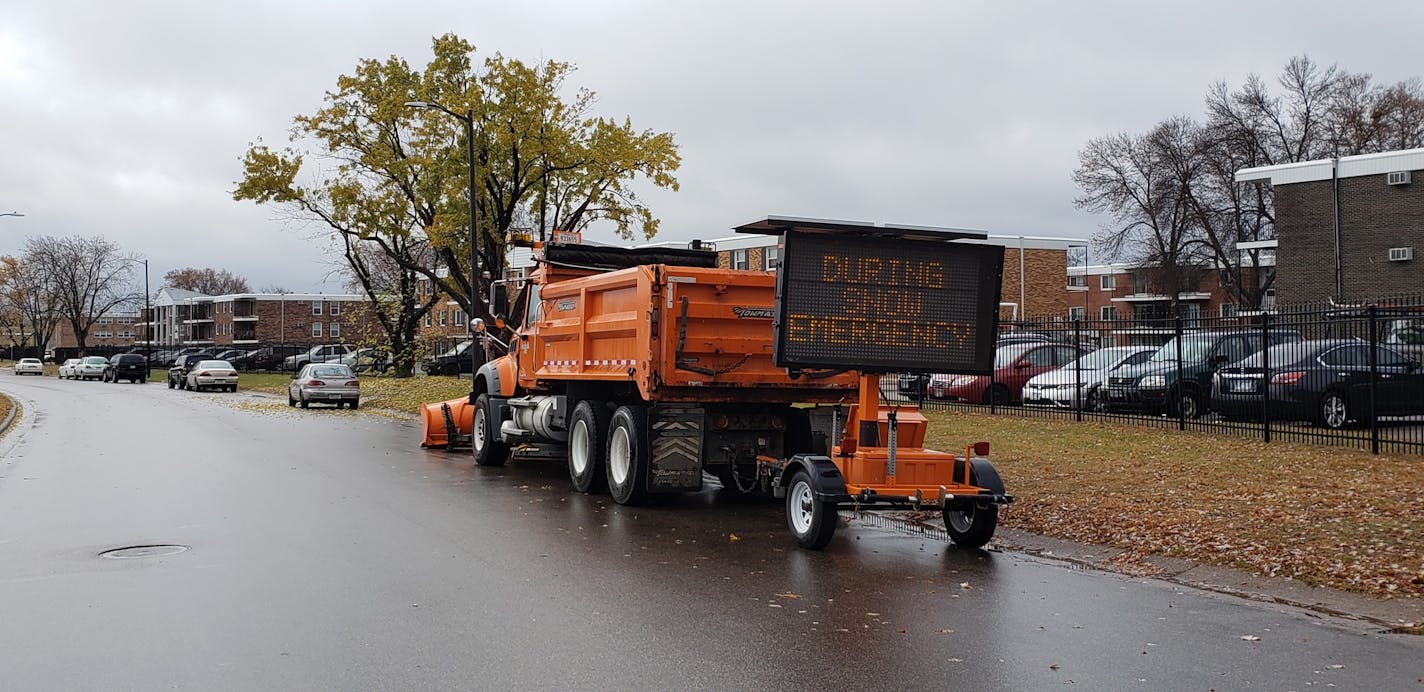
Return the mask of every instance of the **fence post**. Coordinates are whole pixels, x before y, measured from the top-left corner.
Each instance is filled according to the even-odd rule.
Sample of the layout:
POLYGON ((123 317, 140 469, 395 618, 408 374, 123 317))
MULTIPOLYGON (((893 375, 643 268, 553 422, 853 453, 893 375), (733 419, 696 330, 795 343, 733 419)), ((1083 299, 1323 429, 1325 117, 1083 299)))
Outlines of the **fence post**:
POLYGON ((1269 354, 1270 343, 1269 332, 1270 314, 1263 311, 1261 323, 1261 358, 1262 378, 1261 382, 1262 392, 1262 400, 1261 417, 1263 433, 1263 442, 1271 443, 1271 431, 1269 414, 1270 408, 1270 382, 1271 378, 1269 354))
MULTIPOLYGON (((1074 360, 1075 368, 1075 417, 1077 422, 1083 422, 1083 411, 1086 399, 1082 379, 1082 371, 1079 362, 1083 356, 1081 355, 1074 360)), ((1074 318, 1074 346, 1082 346, 1082 322, 1081 318, 1074 318)))
POLYGON ((1177 400, 1176 404, 1179 430, 1185 430, 1185 408, 1182 404, 1181 399, 1186 396, 1182 358, 1183 350, 1183 321, 1179 311, 1174 318, 1174 324, 1176 351, 1175 358, 1176 376, 1174 386, 1167 391, 1167 404, 1169 408, 1173 403, 1173 389, 1175 389, 1177 400))
POLYGON ((1369 386, 1369 405, 1367 409, 1370 423, 1370 431, 1371 453, 1378 455, 1380 451, 1380 444, 1379 427, 1376 412, 1378 369, 1377 350, 1378 346, 1377 309, 1376 305, 1370 305, 1367 309, 1369 336, 1368 342, 1369 346, 1368 361, 1370 373, 1369 386))

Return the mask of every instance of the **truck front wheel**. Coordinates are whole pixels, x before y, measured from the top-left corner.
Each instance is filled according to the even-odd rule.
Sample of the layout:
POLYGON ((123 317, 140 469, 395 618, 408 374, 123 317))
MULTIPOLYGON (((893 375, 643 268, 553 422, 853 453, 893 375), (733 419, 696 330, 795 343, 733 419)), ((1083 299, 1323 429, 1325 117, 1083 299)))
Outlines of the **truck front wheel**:
POLYGON ((649 441, 646 424, 648 410, 642 406, 621 406, 613 413, 609 428, 606 458, 606 476, 610 493, 615 502, 621 505, 633 505, 641 503, 647 495, 647 480, 649 441))
POLYGON ((487 393, 481 393, 476 399, 471 428, 471 443, 476 463, 482 466, 502 466, 508 458, 509 446, 498 438, 498 422, 493 414, 490 398, 487 393))
POLYGON ((606 487, 605 459, 609 426, 611 415, 603 402, 584 400, 575 407, 569 432, 568 449, 569 472, 575 490, 585 493, 602 492, 606 487))

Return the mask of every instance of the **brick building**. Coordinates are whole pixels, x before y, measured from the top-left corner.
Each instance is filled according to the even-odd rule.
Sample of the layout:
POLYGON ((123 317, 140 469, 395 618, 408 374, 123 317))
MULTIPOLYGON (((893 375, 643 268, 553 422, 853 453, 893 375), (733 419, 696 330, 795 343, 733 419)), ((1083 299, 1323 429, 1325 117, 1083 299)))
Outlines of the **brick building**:
MULTIPOLYGON (((90 329, 85 344, 87 349, 93 349, 94 353, 110 353, 126 350, 141 342, 141 311, 129 311, 117 310, 108 313, 98 318, 90 329)), ((57 353, 64 352, 69 358, 77 354, 78 341, 69 320, 60 319, 47 347, 57 353)))
POLYGON ((1273 186, 1275 205, 1275 239, 1252 244, 1264 248, 1274 247, 1278 270, 1274 285, 1277 304, 1320 303, 1332 298, 1347 303, 1395 295, 1424 293, 1424 254, 1415 260, 1414 252, 1424 252, 1424 148, 1239 170, 1236 175, 1237 182, 1257 182, 1273 186))
POLYGON ((267 344, 315 345, 329 343, 361 343, 383 340, 384 334, 369 310, 365 296, 350 294, 269 294, 251 293, 211 296, 165 286, 152 303, 152 320, 139 323, 138 341, 145 340, 151 327, 154 348, 190 346, 240 347, 267 344))
MULTIPOLYGON (((1160 272, 1154 267, 1118 263, 1068 268, 1065 303, 1067 319, 1104 320, 1148 324, 1174 317, 1170 289, 1163 289, 1160 272)), ((1177 292, 1178 312, 1190 327, 1198 318, 1227 318, 1257 312, 1253 310, 1240 310, 1236 299, 1222 283, 1220 273, 1210 266, 1196 266, 1183 269, 1183 280, 1188 289, 1177 292)))

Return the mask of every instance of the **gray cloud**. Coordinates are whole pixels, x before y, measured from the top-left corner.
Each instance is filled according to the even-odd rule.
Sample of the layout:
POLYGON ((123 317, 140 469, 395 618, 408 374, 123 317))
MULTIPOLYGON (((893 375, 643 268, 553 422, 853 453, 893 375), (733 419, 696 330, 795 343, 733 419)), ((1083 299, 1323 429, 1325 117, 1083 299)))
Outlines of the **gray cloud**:
POLYGON ((229 200, 242 152, 251 140, 282 143, 292 116, 316 109, 324 92, 360 58, 398 55, 423 65, 431 36, 454 30, 488 53, 572 61, 580 67, 572 82, 599 92, 598 113, 632 116, 637 127, 674 131, 683 148, 682 191, 644 194, 663 220, 663 240, 724 235, 729 227, 771 213, 976 227, 994 232, 1087 237, 1100 221, 1073 208, 1070 174, 1085 139, 1120 130, 1142 130, 1170 114, 1199 114, 1202 92, 1216 79, 1238 84, 1250 72, 1273 75, 1289 56, 1302 53, 1389 81, 1408 78, 1421 62, 1415 28, 1424 23, 1424 5, 1383 1, 1362 12, 1323 2, 1198 3, 1165 7, 1152 3, 713 2, 341 3, 31 3, 0 15, 0 211, 21 210, 27 217, 0 220, 0 252, 14 252, 28 234, 100 233, 151 259, 155 275, 185 265, 226 267, 258 285, 279 284, 295 290, 341 290, 329 276, 336 257, 318 228, 292 226, 269 209, 229 200))

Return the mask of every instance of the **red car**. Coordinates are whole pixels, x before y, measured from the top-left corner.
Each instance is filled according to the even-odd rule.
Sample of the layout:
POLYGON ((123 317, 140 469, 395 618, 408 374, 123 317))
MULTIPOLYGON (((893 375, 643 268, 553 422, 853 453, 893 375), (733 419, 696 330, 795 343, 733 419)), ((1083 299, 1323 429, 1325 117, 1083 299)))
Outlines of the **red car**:
POLYGON ((1055 343, 1019 343, 998 347, 995 356, 995 376, 951 375, 940 374, 932 376, 928 386, 928 396, 972 403, 1017 404, 1022 403, 1022 391, 1028 380, 1035 376, 1066 365, 1086 353, 1087 349, 1071 345, 1055 343))

